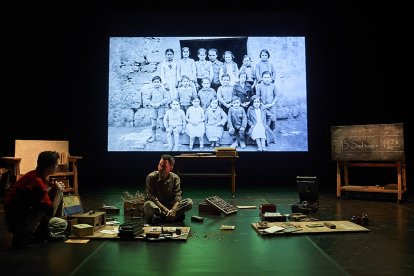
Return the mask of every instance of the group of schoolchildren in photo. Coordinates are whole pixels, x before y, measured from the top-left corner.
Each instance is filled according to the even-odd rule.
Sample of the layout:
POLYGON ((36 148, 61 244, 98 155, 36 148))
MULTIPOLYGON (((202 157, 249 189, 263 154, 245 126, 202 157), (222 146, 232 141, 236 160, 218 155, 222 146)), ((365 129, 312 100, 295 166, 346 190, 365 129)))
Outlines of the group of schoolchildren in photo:
POLYGON ((147 141, 151 143, 156 140, 157 122, 166 134, 169 151, 178 151, 180 134, 186 133, 189 137, 189 151, 193 150, 195 141, 198 137, 200 150, 204 150, 204 134, 210 143, 211 148, 219 147, 221 138, 226 127, 233 142, 230 147, 246 148, 245 139, 249 137, 256 142, 258 151, 266 151, 269 144, 275 142, 274 132, 276 120, 275 105, 279 96, 274 82, 275 72, 274 65, 269 62, 270 53, 264 48, 260 53, 260 61, 254 68, 251 64, 251 60, 248 55, 244 55, 242 67, 238 68, 231 51, 225 51, 223 55, 224 63, 217 59, 218 52, 215 48, 207 50, 203 48, 198 49, 198 61, 189 58, 190 51, 189 47, 182 47, 182 59, 174 61, 174 52, 171 48, 165 51, 166 59, 160 65, 160 75, 152 77, 152 86, 147 93, 146 106, 151 107, 151 123, 152 135, 147 141))

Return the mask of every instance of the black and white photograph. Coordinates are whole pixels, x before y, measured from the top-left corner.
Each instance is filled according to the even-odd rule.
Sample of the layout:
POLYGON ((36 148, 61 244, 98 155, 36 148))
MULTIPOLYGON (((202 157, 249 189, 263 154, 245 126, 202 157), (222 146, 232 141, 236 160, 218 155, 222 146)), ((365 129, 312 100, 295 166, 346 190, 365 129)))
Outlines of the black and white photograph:
POLYGON ((305 40, 304 36, 292 37, 238 37, 110 37, 109 46, 108 125, 108 151, 212 151, 220 147, 232 147, 240 151, 253 152, 272 151, 277 152, 308 151, 308 130, 305 40))

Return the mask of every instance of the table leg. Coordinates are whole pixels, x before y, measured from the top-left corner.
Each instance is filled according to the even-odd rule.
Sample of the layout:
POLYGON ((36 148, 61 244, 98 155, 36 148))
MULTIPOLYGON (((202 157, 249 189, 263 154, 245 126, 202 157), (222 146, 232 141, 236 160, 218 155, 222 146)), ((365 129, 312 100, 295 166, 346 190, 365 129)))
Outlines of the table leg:
POLYGON ((232 169, 231 167, 232 173, 231 171, 232 177, 232 196, 234 199, 235 195, 235 184, 236 172, 235 161, 233 158, 232 163, 232 169))

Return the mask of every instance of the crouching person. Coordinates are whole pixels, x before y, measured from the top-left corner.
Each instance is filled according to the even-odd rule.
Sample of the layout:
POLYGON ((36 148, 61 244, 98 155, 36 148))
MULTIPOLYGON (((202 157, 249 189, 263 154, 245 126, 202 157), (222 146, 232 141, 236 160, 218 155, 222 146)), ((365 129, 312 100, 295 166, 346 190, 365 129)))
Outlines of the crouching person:
POLYGON ((7 229, 12 235, 12 248, 19 248, 26 247, 32 243, 44 241, 50 239, 66 240, 65 232, 67 227, 67 223, 64 219, 57 217, 62 215, 63 195, 63 185, 55 182, 48 182, 47 177, 55 172, 58 163, 59 153, 52 151, 43 151, 38 156, 36 169, 29 172, 24 175, 12 186, 11 190, 7 193, 4 204, 5 218, 5 225, 7 229))

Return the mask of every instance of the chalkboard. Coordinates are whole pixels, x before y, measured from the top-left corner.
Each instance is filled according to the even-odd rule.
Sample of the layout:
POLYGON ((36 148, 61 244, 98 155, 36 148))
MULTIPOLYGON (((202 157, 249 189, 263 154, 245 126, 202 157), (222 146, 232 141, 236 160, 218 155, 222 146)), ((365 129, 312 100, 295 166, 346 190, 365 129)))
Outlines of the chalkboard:
POLYGON ((404 160, 404 144, 403 125, 401 122, 396 124, 381 124, 359 125, 335 126, 331 126, 331 150, 332 160, 365 161, 395 161, 404 160))

